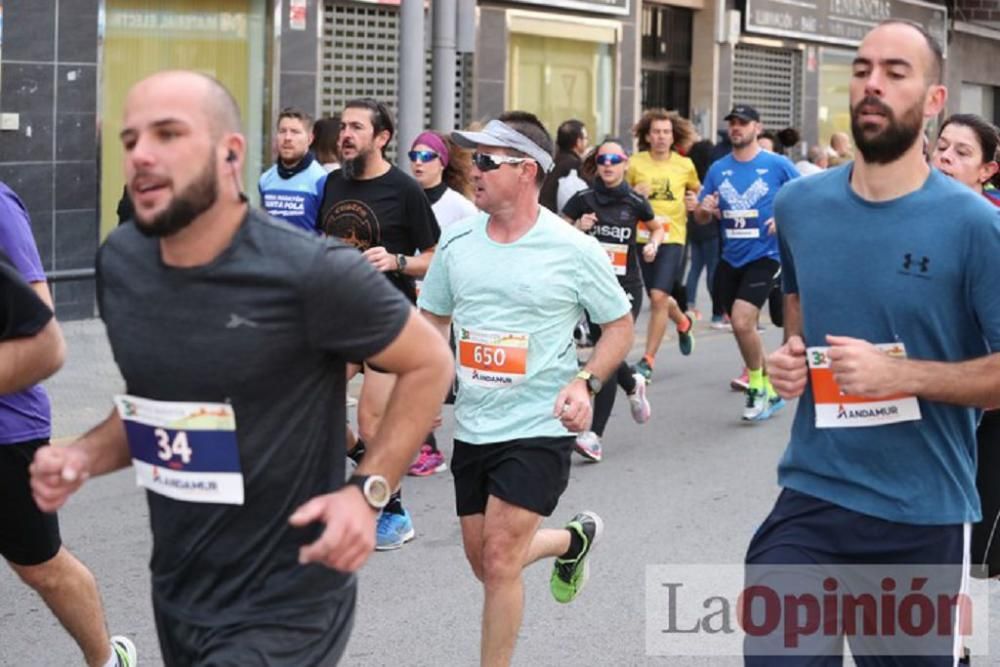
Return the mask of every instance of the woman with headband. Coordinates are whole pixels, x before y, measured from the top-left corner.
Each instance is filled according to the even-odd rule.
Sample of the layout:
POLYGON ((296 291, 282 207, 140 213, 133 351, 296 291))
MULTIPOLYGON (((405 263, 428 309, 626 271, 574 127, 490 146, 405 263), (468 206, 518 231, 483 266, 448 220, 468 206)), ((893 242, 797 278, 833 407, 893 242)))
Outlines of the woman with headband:
MULTIPOLYGON (((433 131, 425 131, 415 139, 408 154, 412 174, 423 189, 431 205, 439 226, 443 230, 457 221, 476 214, 478 210, 468 198, 471 190, 471 180, 469 176, 471 161, 467 152, 459 148, 451 139, 433 131)), ((414 476, 428 476, 446 469, 445 457, 437 447, 436 438, 433 431, 422 446, 419 456, 410 468, 408 474, 414 476)))
POLYGON ((453 223, 463 218, 475 215, 478 211, 469 199, 472 185, 469 175, 471 162, 467 152, 457 147, 451 139, 433 131, 425 131, 415 139, 408 154, 410 161, 412 174, 420 184, 429 200, 440 227, 443 230, 453 223))

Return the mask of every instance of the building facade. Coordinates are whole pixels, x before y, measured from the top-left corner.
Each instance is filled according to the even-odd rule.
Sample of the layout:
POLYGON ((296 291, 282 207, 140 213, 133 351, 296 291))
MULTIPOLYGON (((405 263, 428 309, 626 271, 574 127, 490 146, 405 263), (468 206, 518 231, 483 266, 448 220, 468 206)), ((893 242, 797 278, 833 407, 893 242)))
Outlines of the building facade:
MULTIPOLYGON (((57 312, 63 320, 95 315, 94 257, 100 240, 117 224, 116 207, 123 193, 122 151, 118 137, 125 92, 138 79, 165 68, 195 69, 216 76, 231 89, 243 109, 249 152, 243 179, 249 195, 256 197, 256 178, 272 161, 272 128, 279 109, 295 105, 322 117, 337 112, 350 97, 374 96, 397 108, 401 22, 399 0, 8 0, 0 2, 0 178, 21 195, 29 209, 43 264, 52 278, 57 312)), ((755 104, 769 128, 798 127, 807 143, 826 142, 833 131, 848 130, 847 87, 853 50, 869 27, 890 16, 918 21, 941 38, 947 49, 948 112, 969 111, 1000 121, 1000 72, 994 63, 1000 50, 1000 9, 985 0, 808 0, 457 0, 459 11, 455 63, 454 126, 466 126, 512 108, 532 110, 553 130, 563 119, 581 118, 595 139, 612 134, 626 139, 641 109, 660 105, 691 117, 704 135, 714 137, 728 108, 736 101, 755 104)), ((434 3, 425 1, 425 125, 430 126, 431 16, 434 3)))

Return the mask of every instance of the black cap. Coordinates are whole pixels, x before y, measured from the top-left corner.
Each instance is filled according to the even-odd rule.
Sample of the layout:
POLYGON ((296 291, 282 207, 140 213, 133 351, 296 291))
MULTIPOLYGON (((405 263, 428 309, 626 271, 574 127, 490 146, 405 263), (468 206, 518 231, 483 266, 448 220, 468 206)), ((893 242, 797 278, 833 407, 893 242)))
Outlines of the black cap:
POLYGON ((757 111, 752 107, 748 105, 735 105, 727 116, 725 116, 724 120, 728 121, 734 118, 739 118, 745 121, 753 121, 758 122, 760 121, 760 117, 757 111))

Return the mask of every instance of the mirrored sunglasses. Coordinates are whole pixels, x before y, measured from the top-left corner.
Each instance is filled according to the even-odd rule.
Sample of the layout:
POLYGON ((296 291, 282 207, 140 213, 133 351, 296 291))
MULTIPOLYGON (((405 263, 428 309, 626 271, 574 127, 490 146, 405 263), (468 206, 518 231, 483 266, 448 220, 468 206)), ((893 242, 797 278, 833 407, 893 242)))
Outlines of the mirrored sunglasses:
POLYGON ((627 156, 620 154, 607 153, 596 156, 596 163, 601 166, 617 165, 627 161, 627 156))
POLYGON ((413 150, 408 152, 408 157, 411 162, 416 162, 427 163, 439 158, 439 154, 433 151, 427 150, 417 151, 419 150, 413 150))
POLYGON ((475 152, 473 155, 473 161, 476 167, 482 172, 486 172, 498 169, 503 164, 520 164, 528 160, 529 158, 501 155, 497 155, 486 153, 475 152))

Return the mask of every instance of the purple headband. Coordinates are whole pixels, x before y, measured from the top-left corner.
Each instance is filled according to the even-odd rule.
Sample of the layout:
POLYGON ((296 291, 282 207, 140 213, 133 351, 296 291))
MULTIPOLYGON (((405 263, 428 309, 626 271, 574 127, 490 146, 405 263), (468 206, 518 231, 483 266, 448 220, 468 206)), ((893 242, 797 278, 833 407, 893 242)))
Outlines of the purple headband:
POLYGON ((411 146, 411 151, 419 144, 423 144, 434 150, 438 155, 443 167, 447 167, 450 159, 449 152, 445 143, 435 132, 425 131, 416 138, 411 146))

